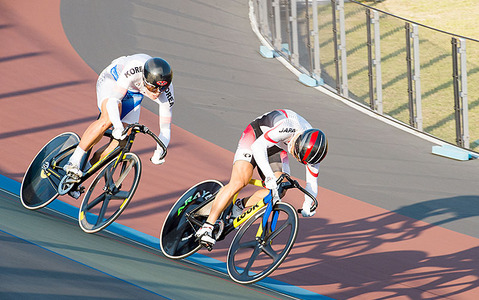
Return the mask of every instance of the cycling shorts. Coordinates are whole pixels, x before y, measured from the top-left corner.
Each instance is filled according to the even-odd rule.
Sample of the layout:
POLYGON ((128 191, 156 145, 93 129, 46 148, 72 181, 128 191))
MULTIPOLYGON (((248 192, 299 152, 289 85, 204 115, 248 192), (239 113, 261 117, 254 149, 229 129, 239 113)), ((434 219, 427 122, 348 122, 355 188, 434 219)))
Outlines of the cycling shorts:
MULTIPOLYGON (((141 102, 143 98, 143 94, 129 91, 127 93, 121 101, 121 113, 120 118, 123 123, 131 124, 139 122, 140 114, 141 102)), ((116 80, 118 77, 115 78, 115 65, 110 65, 102 71, 97 81, 96 89, 97 95, 97 105, 101 113, 101 105, 104 100, 110 98, 114 89, 116 85, 116 80)))
MULTIPOLYGON (((234 158, 234 162, 241 160, 250 162, 255 169, 257 166, 253 156, 253 152, 251 146, 254 142, 258 136, 263 135, 258 125, 253 120, 244 131, 238 143, 237 149, 234 158)), ((268 160, 273 172, 283 172, 283 157, 287 156, 287 152, 276 146, 267 149, 268 156, 268 160)), ((258 173, 264 181, 264 175, 258 167, 258 173)))

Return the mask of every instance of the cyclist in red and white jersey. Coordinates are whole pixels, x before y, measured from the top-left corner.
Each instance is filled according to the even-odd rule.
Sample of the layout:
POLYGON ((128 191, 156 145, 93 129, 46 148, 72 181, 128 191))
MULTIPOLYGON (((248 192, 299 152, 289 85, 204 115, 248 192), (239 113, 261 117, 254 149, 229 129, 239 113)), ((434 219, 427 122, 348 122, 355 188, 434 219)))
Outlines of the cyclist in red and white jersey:
MULTIPOLYGON (((257 118, 247 126, 241 137, 234 159, 232 172, 230 181, 219 192, 214 200, 212 209, 208 218, 204 225, 197 231, 196 235, 202 244, 211 246, 216 243, 212 233, 215 223, 236 193, 246 186, 252 177, 254 168, 258 166, 258 171, 264 182, 266 188, 272 190, 275 202, 281 197, 277 193, 277 186, 276 179, 284 172, 290 174, 288 152, 301 163, 305 164, 306 172, 307 190, 316 198, 318 191, 318 185, 317 180, 319 172, 319 164, 327 154, 328 144, 325 134, 320 129, 315 129, 302 117, 293 111, 285 109, 280 109, 269 112, 257 118)), ((268 190, 259 190, 249 198, 239 199, 233 205, 233 218, 241 214, 245 206, 252 205, 267 195, 268 190)), ((316 213, 311 210, 313 200, 306 196, 302 208, 302 215, 309 218, 316 213)))
MULTIPOLYGON (((113 126, 112 134, 115 139, 100 149, 92 158, 92 162, 98 161, 117 146, 119 142, 127 136, 122 134, 125 124, 131 124, 139 121, 141 103, 145 95, 159 105, 159 122, 160 132, 158 136, 165 146, 169 144, 171 133, 172 107, 174 103, 174 91, 172 83, 173 73, 171 67, 164 59, 157 57, 152 57, 146 54, 136 54, 128 56, 122 56, 112 61, 110 65, 103 70, 99 76, 96 86, 97 96, 97 104, 100 111, 100 117, 90 125, 84 133, 77 148, 64 168, 69 176, 79 179, 82 175, 80 164, 86 152, 98 143, 107 129, 113 126)), ((165 160, 160 160, 163 150, 158 145, 151 160, 155 164, 162 164, 165 160)), ((80 194, 76 193, 74 197, 80 194)))

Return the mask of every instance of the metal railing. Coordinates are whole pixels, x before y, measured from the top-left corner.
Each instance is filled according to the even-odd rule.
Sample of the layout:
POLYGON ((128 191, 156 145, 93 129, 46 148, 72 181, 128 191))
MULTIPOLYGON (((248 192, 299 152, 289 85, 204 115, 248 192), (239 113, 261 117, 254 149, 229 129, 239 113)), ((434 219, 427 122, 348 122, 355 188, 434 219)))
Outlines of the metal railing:
POLYGON ((258 30, 274 49, 276 54, 285 57, 296 68, 311 79, 307 85, 322 85, 351 100, 358 102, 382 115, 386 115, 406 125, 458 146, 472 150, 479 149, 479 96, 472 98, 468 95, 479 95, 479 86, 468 86, 468 82, 479 82, 479 41, 439 30, 381 11, 355 1, 335 0, 252 0, 258 30))

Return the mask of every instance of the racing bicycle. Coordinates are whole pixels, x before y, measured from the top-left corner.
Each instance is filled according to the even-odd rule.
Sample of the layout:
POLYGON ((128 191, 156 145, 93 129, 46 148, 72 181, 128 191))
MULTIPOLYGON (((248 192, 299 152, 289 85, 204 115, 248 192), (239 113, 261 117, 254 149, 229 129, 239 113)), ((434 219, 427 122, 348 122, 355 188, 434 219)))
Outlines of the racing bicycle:
MULTIPOLYGON (((98 172, 85 194, 80 206, 78 220, 81 229, 88 233, 95 233, 105 228, 117 219, 130 202, 137 188, 141 174, 141 160, 135 153, 130 152, 137 133, 141 133, 151 136, 163 150, 162 160, 166 155, 166 148, 159 138, 144 125, 136 123, 127 125, 123 134, 127 134, 126 138, 112 151, 92 166, 86 168, 87 162, 85 158, 80 168, 84 170, 79 182, 75 182, 63 169, 81 139, 76 133, 66 132, 58 135, 48 142, 38 153, 29 166, 22 181, 20 196, 23 206, 31 210, 35 210, 45 207, 58 197, 72 191, 86 192, 81 184, 98 172)), ((107 130, 104 135, 112 139, 111 130, 107 130)), ((90 156, 91 149, 86 156, 90 156)))
MULTIPOLYGON (((231 215, 234 200, 224 211, 215 225, 214 234, 217 241, 222 240, 233 231, 237 231, 228 250, 227 261, 227 270, 231 279, 237 283, 248 284, 262 280, 279 267, 289 253, 296 239, 298 228, 298 220, 297 211, 288 203, 279 201, 273 203, 271 189, 267 196, 252 206, 248 208, 240 215, 233 219, 231 215)), ((160 247, 165 256, 172 259, 181 259, 189 256, 198 251, 202 246, 195 234, 207 219, 216 195, 224 184, 216 180, 207 180, 197 184, 184 193, 173 206, 164 222, 160 236, 160 247)), ((318 201, 294 179, 284 172, 278 179, 278 195, 282 194, 285 189, 297 188, 313 200, 312 210, 317 209, 318 201)), ((263 187, 261 180, 251 179, 249 183, 253 185, 263 187)))

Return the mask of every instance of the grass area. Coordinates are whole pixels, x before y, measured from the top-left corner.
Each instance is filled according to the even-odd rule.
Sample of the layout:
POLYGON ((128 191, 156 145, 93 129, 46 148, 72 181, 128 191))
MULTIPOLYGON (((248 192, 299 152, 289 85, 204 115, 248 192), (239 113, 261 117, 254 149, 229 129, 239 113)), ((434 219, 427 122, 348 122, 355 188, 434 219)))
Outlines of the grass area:
MULTIPOLYGON (((423 25, 452 33, 447 34, 420 26, 419 31, 420 53, 420 71, 423 123, 423 130, 454 144, 456 140, 453 79, 452 74, 452 49, 451 40, 454 34, 479 39, 478 27, 479 23, 479 0, 441 0, 437 1, 423 0, 385 0, 381 1, 365 0, 360 2, 423 25)), ((385 113, 409 125, 408 89, 406 55, 405 21, 385 14, 380 14, 382 84, 383 88, 383 109, 385 113)), ((369 106, 367 35, 365 8, 353 3, 347 3, 345 7, 348 74, 348 86, 351 98, 369 106)), ((479 150, 479 89, 475 83, 479 81, 479 42, 467 41, 468 100, 469 110, 470 149, 479 150)), ((331 32, 332 24, 330 9, 327 5, 319 9, 320 15, 321 62, 324 75, 330 77, 328 84, 335 87, 334 43, 331 32)))
POLYGON ((428 0, 393 0, 373 1, 361 1, 365 4, 373 6, 379 9, 418 23, 455 34, 477 39, 479 39, 479 0, 438 0, 434 1, 428 0))

